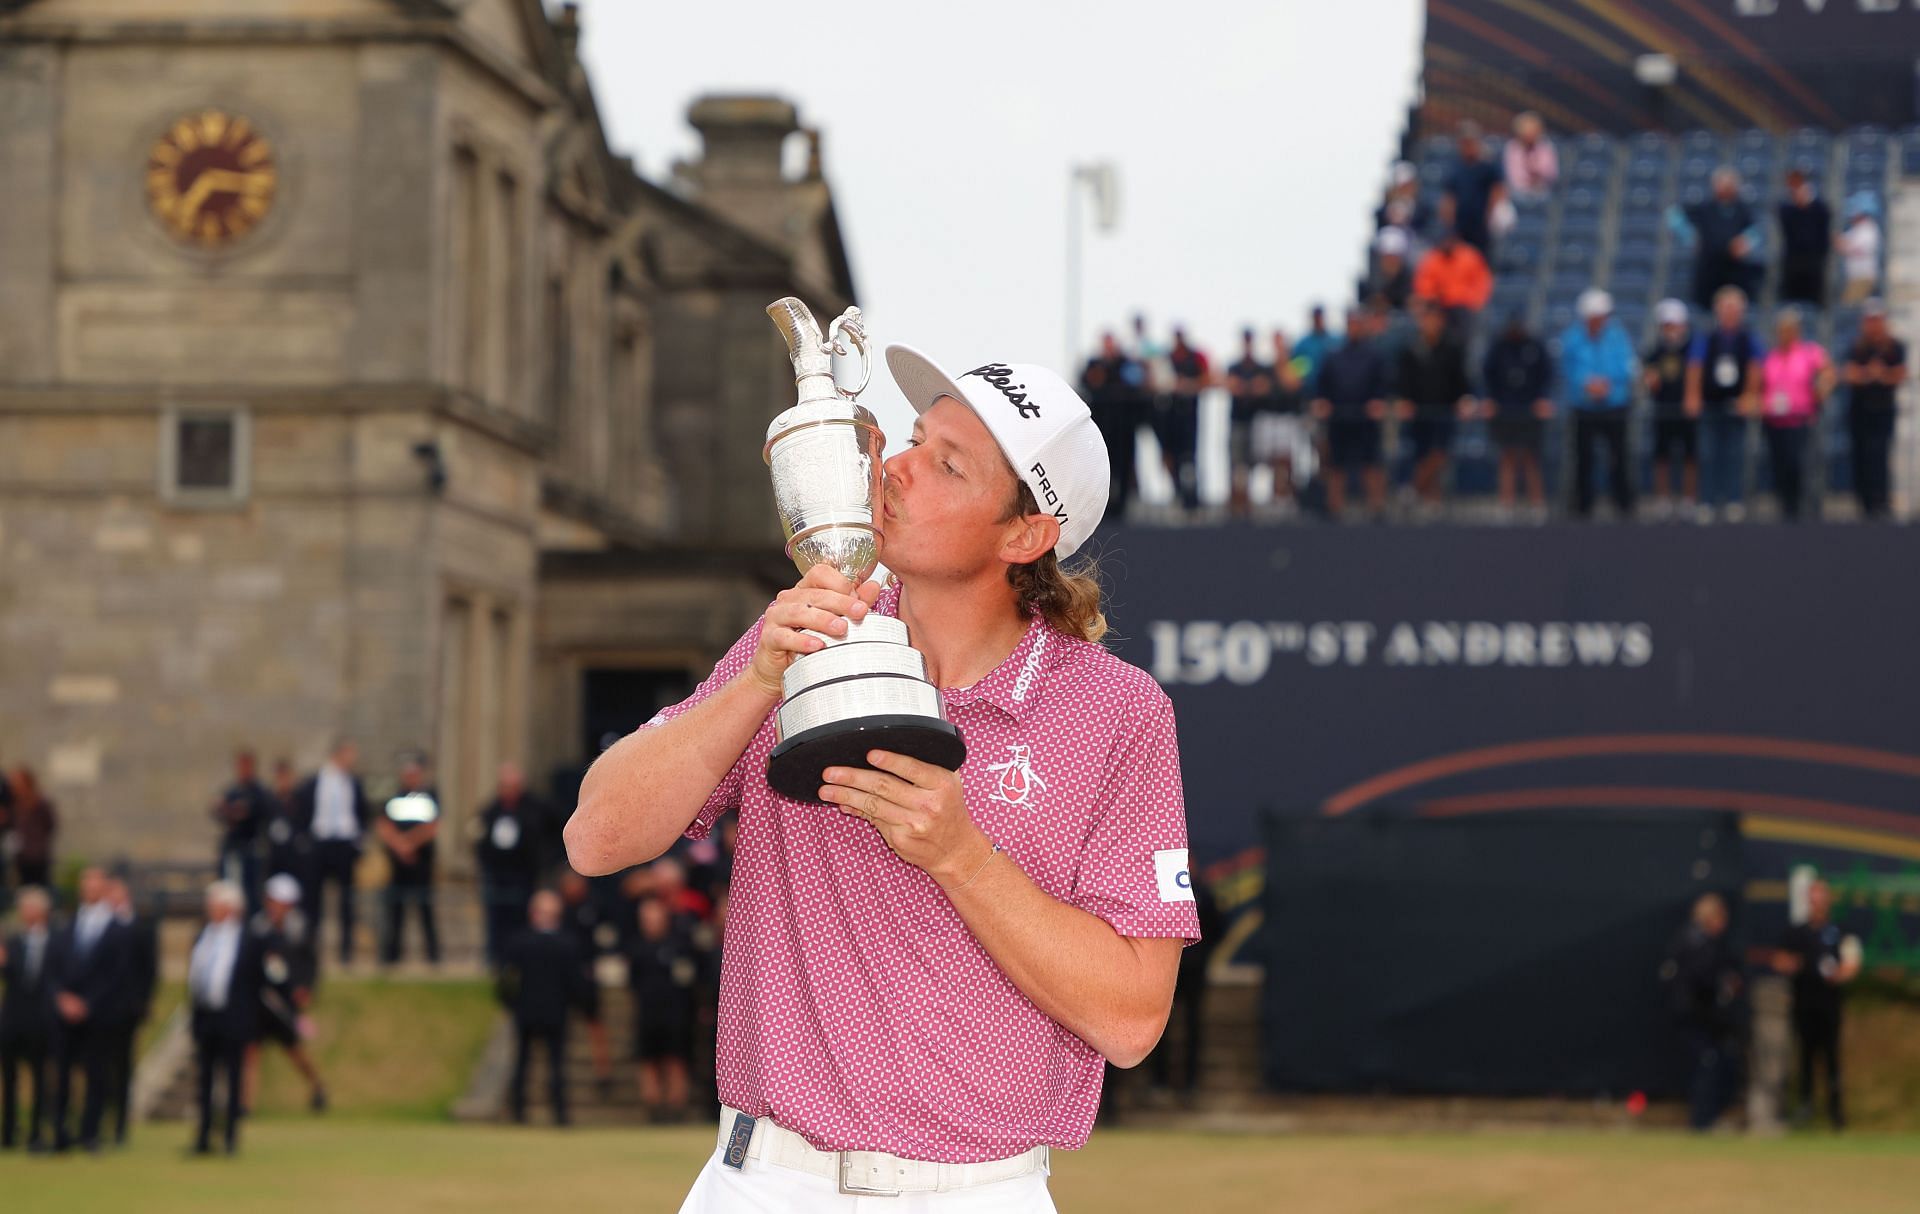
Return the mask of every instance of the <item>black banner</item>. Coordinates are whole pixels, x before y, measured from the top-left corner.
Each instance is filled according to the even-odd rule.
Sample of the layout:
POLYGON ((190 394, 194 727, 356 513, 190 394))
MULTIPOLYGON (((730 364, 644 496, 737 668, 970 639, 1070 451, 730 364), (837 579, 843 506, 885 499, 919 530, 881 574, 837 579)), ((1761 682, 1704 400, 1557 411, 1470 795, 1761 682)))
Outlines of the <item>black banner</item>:
POLYGON ((1737 819, 1733 814, 1507 816, 1439 821, 1360 815, 1331 820, 1276 817, 1269 824, 1264 1039, 1265 1081, 1286 1091, 1622 1097, 1637 1091, 1652 1096, 1682 1093, 1689 1073, 1684 1041, 1660 967, 1696 896, 1716 891, 1737 907, 1743 879, 1737 819))

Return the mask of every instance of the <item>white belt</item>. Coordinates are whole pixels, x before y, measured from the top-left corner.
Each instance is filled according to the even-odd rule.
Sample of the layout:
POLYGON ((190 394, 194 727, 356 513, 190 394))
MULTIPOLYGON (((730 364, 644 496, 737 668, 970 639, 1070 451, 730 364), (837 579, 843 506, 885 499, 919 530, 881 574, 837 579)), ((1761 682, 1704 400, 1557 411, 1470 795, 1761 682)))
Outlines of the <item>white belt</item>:
MULTIPOLYGON (((947 1192, 1013 1179, 1039 1171, 1050 1171, 1050 1147, 1040 1145, 1013 1157, 970 1164, 956 1164, 904 1159, 884 1152, 856 1151, 827 1152, 816 1149, 801 1136, 764 1117, 755 1120, 746 1156, 834 1181, 842 1194, 865 1196, 895 1196, 907 1193, 947 1192)), ((722 1105, 720 1117, 719 1148, 725 1152, 738 1111, 722 1105)))

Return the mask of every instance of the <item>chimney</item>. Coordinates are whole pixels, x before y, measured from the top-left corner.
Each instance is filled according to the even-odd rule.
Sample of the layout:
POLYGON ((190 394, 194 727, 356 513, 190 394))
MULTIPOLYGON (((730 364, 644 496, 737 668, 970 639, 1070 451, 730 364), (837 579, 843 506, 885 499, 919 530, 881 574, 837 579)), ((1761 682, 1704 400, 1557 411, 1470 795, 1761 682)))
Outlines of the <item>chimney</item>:
POLYGON ((773 96, 708 96, 697 101, 689 111, 689 122, 701 133, 705 154, 692 171, 703 190, 775 185, 782 182, 782 150, 787 137, 800 129, 794 105, 773 96))

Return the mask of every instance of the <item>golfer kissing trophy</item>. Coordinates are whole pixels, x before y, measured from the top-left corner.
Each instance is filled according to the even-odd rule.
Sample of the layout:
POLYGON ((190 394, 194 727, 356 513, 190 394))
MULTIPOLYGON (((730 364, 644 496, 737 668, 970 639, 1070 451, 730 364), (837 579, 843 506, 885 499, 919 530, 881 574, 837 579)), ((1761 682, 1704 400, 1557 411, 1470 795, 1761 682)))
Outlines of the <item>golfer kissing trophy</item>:
MULTIPOLYGON (((771 472, 775 502, 787 537, 786 552, 803 573, 824 562, 857 586, 867 582, 879 563, 876 517, 881 509, 884 438, 872 413, 855 402, 871 378, 872 357, 858 308, 849 308, 822 334, 814 317, 801 300, 788 296, 766 308, 785 340, 795 372, 799 403, 772 420, 762 452, 771 472), (833 377, 833 355, 850 356, 849 344, 861 354, 860 386, 847 393, 833 377)), ((894 751, 956 771, 966 756, 961 732, 947 719, 942 694, 927 678, 923 655, 909 646, 906 626, 898 619, 871 613, 858 622, 848 619, 844 637, 812 631, 827 647, 792 660, 783 678, 783 701, 776 714, 777 743, 768 760, 768 781, 777 792, 797 800, 817 801, 823 770, 829 766, 870 767, 865 755, 875 749, 894 751)))

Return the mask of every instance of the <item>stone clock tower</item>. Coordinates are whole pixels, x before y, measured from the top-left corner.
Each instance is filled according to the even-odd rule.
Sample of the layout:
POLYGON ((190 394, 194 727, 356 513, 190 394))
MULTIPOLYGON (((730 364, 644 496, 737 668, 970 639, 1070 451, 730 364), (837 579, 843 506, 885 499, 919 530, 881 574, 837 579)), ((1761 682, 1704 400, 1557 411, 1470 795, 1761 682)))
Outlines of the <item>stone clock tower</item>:
MULTIPOLYGON (((450 816, 452 861, 471 855, 464 826, 504 760, 526 765, 538 786, 591 757, 591 730, 620 724, 709 664, 783 574, 763 470, 733 495, 719 490, 758 458, 756 432, 792 398, 783 352, 757 308, 791 292, 830 315, 852 301, 852 279, 825 183, 781 176, 779 140, 721 195, 649 184, 606 146, 569 8, 550 18, 536 0, 0 0, 0 766, 28 763, 62 810, 61 850, 71 858, 189 859, 212 855, 208 803, 237 746, 311 770, 334 736, 355 738, 376 795, 406 748, 432 752, 450 816)), ((724 98, 709 142, 795 118, 784 101, 724 98)))

